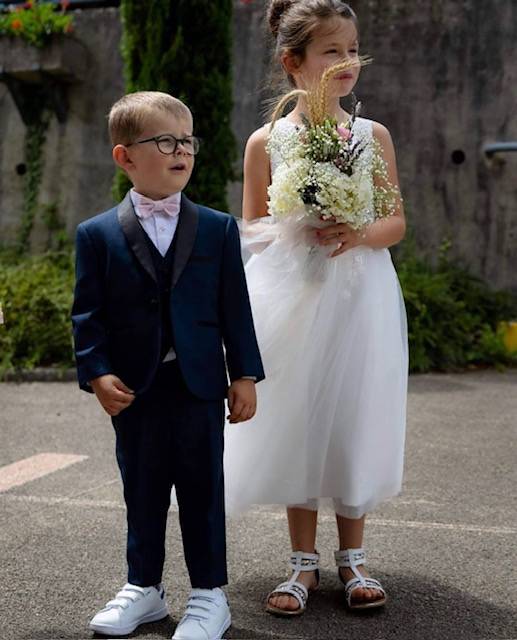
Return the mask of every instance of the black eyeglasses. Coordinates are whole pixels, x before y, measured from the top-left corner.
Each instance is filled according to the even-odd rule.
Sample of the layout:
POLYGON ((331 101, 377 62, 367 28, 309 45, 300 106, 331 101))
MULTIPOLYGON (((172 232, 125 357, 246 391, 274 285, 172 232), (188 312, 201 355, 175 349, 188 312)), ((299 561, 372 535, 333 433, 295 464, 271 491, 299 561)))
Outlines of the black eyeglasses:
POLYGON ((125 146, 128 147, 135 144, 142 144, 150 142, 154 142, 160 152, 166 155, 171 155, 175 153, 180 143, 188 155, 195 155, 198 153, 200 145, 200 139, 194 136, 188 136, 184 138, 177 138, 171 134, 166 134, 126 144, 125 146))

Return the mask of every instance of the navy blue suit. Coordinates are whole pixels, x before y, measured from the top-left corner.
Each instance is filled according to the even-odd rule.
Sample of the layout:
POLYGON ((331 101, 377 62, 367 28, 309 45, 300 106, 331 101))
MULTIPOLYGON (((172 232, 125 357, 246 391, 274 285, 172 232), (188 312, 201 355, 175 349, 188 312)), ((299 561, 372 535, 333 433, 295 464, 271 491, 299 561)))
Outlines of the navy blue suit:
POLYGON ((187 565, 193 587, 210 588, 226 583, 224 517, 223 448, 224 402, 228 386, 228 374, 231 382, 247 375, 262 381, 264 374, 256 339, 241 256, 238 229, 234 217, 195 204, 183 195, 171 258, 170 282, 164 284, 157 275, 154 249, 136 217, 129 194, 118 206, 80 224, 77 230, 76 286, 72 316, 79 386, 90 392, 89 380, 108 373, 116 374, 135 394, 135 401, 112 420, 117 438, 117 458, 121 472, 128 515, 128 548, 129 582, 145 587, 160 582, 164 556, 165 529, 171 486, 176 488, 187 565), (170 338, 177 357, 172 363, 162 363, 164 334, 170 338))

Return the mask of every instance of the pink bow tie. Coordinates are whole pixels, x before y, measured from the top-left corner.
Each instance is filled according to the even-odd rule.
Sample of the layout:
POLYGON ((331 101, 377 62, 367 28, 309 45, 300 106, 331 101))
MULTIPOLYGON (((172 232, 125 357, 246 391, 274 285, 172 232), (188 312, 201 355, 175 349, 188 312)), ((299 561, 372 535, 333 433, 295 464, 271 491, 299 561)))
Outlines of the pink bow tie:
POLYGON ((178 216, 180 209, 180 199, 177 193, 163 199, 155 201, 134 191, 135 206, 140 218, 145 219, 157 213, 163 212, 171 217, 178 216))

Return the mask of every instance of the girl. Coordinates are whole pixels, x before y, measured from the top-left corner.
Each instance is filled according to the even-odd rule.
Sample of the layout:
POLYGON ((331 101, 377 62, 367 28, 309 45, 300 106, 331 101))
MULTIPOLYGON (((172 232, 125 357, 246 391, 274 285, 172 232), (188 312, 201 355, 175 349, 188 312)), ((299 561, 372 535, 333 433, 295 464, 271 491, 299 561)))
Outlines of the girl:
MULTIPOLYGON (((304 613, 309 592, 318 587, 318 555, 315 549, 318 499, 333 498, 340 546, 334 555, 350 609, 383 606, 387 596, 379 582, 368 577, 362 545, 365 515, 382 500, 399 493, 402 477, 407 381, 407 341, 404 304, 388 248, 404 238, 405 222, 401 199, 398 194, 393 216, 376 220, 373 200, 371 204, 371 223, 359 233, 345 224, 331 223, 311 234, 323 261, 315 271, 313 249, 288 232, 288 227, 268 216, 268 186, 283 160, 275 149, 304 126, 305 100, 301 95, 294 109, 272 127, 268 124, 252 134, 245 150, 243 216, 249 229, 266 228, 255 243, 246 269, 256 328, 267 377, 258 389, 258 412, 247 428, 226 430, 227 511, 234 512, 258 503, 286 504, 293 553, 290 558, 291 578, 274 589, 267 599, 267 611, 280 615, 298 615, 304 613), (278 145, 267 145, 273 138, 278 145)), ((350 94, 359 76, 358 25, 353 9, 339 0, 272 0, 269 9, 269 23, 277 44, 277 55, 292 87, 307 90, 316 84, 328 67, 346 59, 358 59, 358 65, 332 79, 328 96, 328 114, 344 124, 352 117, 340 107, 340 98, 350 94)), ((391 185, 398 186, 395 156, 390 134, 383 125, 361 118, 353 120, 352 136, 367 150, 378 140, 391 185)))

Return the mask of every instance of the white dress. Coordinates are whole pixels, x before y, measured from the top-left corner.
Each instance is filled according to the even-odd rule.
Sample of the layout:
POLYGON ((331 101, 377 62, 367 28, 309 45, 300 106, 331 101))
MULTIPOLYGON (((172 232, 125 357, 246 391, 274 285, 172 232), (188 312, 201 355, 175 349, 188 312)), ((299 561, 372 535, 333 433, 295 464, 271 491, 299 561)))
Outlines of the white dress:
MULTIPOLYGON (((333 247, 311 248, 300 233, 300 223, 265 218, 259 222, 265 231, 252 246, 253 254, 245 266, 258 341, 267 378, 257 385, 258 407, 256 415, 251 421, 225 427, 225 473, 227 514, 236 514, 255 504, 279 504, 316 509, 320 498, 333 498, 335 511, 346 517, 357 518, 371 510, 381 501, 400 492, 403 471, 408 363, 406 315, 398 279, 388 250, 356 247, 335 258, 327 258, 333 247)), ((367 144, 372 138, 372 121, 356 118, 353 133, 367 144)), ((285 118, 278 121, 271 135, 293 135, 296 125, 285 118)), ((270 171, 276 171, 282 160, 272 154, 270 171)))

